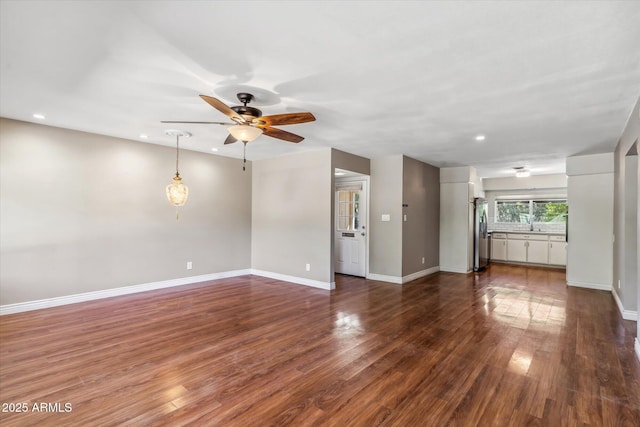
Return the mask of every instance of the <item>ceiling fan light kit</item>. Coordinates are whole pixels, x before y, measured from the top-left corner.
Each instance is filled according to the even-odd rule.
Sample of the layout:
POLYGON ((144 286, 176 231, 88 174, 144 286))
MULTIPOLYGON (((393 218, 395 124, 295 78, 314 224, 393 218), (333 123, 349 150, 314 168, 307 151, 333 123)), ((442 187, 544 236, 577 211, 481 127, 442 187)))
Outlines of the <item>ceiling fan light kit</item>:
POLYGON ((235 125, 228 128, 229 133, 237 140, 244 142, 249 142, 253 141, 263 134, 263 130, 259 128, 248 125, 235 125))

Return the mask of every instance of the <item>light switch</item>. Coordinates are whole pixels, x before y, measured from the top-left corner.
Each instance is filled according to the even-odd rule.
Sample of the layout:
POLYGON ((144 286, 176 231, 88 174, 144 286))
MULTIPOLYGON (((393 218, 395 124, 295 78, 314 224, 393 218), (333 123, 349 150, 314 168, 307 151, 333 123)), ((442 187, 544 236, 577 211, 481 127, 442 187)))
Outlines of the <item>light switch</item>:
POLYGON ((381 217, 381 221, 386 222, 390 221, 390 214, 382 214, 381 217))
POLYGON ((404 214, 404 219, 405 223, 407 220, 407 216, 408 215, 404 214))

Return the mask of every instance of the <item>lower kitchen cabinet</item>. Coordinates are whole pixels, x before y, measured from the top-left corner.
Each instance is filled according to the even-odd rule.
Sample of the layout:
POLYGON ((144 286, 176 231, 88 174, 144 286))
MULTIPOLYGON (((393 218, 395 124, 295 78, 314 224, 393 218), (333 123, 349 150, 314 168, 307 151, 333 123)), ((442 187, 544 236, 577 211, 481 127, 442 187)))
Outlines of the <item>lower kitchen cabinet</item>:
POLYGON ((529 240, 527 250, 527 262, 541 264, 547 264, 549 260, 548 253, 548 242, 545 238, 545 241, 537 240, 529 240))
POLYGON ((503 261, 507 261, 507 243, 506 234, 502 233, 493 233, 491 240, 491 260, 503 261))
POLYGON ((491 261, 502 261, 543 265, 566 266, 566 251, 567 245, 564 235, 550 235, 538 233, 511 233, 493 232, 491 240, 491 261))
POLYGON ((552 265, 566 266, 567 254, 567 243, 565 240, 564 236, 550 236, 549 247, 549 259, 548 263, 552 265))
POLYGON ((527 262, 527 241, 523 240, 519 240, 509 239, 507 242, 507 260, 517 262, 527 262))

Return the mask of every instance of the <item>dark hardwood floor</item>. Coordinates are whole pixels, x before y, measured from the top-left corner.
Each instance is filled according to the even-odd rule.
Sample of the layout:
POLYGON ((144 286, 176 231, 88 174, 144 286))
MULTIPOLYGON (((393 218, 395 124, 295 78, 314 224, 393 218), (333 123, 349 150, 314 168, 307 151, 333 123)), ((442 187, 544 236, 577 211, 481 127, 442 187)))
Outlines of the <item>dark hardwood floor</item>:
POLYGON ((609 292, 566 287, 563 271, 495 264, 485 272, 473 275, 439 273, 401 286, 338 275, 336 291, 330 292, 253 276, 241 277, 0 317, 0 426, 214 425, 226 426, 311 425, 342 426, 508 426, 539 425, 640 426, 640 365, 634 353, 635 322, 622 320, 609 292), (3 412, 25 402, 27 413, 3 412), (47 404, 45 413, 32 411, 43 403, 47 404))

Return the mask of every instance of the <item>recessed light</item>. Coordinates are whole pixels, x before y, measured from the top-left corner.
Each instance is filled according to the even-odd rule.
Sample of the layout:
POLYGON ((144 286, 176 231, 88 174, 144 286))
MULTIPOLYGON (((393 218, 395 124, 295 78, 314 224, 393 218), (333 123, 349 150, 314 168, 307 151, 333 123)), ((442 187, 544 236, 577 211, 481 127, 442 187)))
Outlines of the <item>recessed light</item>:
POLYGON ((477 141, 484 141, 486 139, 485 135, 483 135, 479 134, 481 135, 476 135, 474 139, 477 141))
POLYGON ((149 136, 145 134, 141 134, 138 136, 142 139, 147 139, 148 137, 149 136))
POLYGON ((215 148, 215 147, 210 150, 213 152, 217 152, 218 150, 218 148, 215 148))
POLYGON ((521 166, 519 167, 514 167, 513 169, 516 171, 515 176, 519 178, 528 177, 530 176, 530 171, 521 166))
POLYGON ((37 114, 33 114, 33 117, 37 119, 44 120, 45 118, 46 117, 42 114, 35 113, 37 114))

